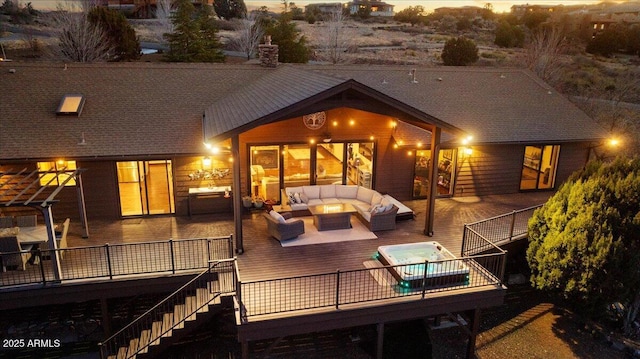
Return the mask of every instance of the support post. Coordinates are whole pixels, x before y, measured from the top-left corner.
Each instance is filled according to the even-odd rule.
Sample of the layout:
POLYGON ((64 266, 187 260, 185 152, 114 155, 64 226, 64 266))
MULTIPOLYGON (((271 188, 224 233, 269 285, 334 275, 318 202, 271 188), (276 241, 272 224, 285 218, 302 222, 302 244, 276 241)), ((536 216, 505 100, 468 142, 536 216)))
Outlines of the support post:
POLYGON ((242 221, 242 205, 241 176, 240 172, 241 168, 240 150, 239 152, 240 143, 238 134, 232 137, 232 147, 231 149, 233 157, 233 185, 232 189, 233 197, 234 218, 236 246, 236 253, 241 255, 244 251, 243 244, 242 221))
MULTIPOLYGON (((47 204, 42 210, 47 231, 48 242, 49 248, 57 249, 56 238, 54 228, 53 217, 51 209, 51 205, 47 204)), ((59 253, 57 250, 54 250, 51 255, 51 262, 53 274, 56 281, 60 281, 62 276, 60 268, 59 253)))
POLYGON ((385 327, 384 323, 378 323, 377 326, 377 333, 376 354, 376 359, 381 359, 383 358, 384 350, 384 327, 385 327))
POLYGON ((466 354, 466 359, 475 359, 476 357, 475 353, 476 349, 476 340, 479 329, 480 324, 481 310, 477 308, 469 312, 469 325, 468 323, 470 334, 469 332, 469 337, 466 354))
POLYGON ((89 233, 87 216, 86 211, 86 206, 83 187, 82 174, 78 173, 76 177, 76 185, 78 204, 80 218, 83 230, 82 238, 89 238, 89 233))
POLYGON ((101 311, 103 327, 105 338, 107 338, 112 334, 111 329, 109 310, 107 298, 103 297, 100 299, 101 307, 101 311))
POLYGON ((438 169, 438 161, 440 146, 441 129, 434 125, 431 132, 431 145, 430 168, 430 185, 428 191, 428 199, 427 199, 424 235, 433 236, 434 231, 433 226, 434 222, 435 204, 435 200, 437 195, 438 169))

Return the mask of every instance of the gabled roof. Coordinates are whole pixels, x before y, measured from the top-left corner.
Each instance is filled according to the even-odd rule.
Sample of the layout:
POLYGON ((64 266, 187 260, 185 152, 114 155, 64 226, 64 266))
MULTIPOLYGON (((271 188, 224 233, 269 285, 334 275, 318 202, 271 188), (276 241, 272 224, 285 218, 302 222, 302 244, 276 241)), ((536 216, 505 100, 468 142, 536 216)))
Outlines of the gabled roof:
POLYGON ((554 143, 602 139, 605 135, 595 122, 560 94, 525 70, 446 67, 417 68, 414 82, 408 66, 341 66, 281 65, 275 70, 254 65, 129 63, 119 64, 64 64, 0 62, 0 159, 93 158, 137 156, 165 156, 175 154, 201 154, 204 132, 208 137, 220 136, 268 121, 282 119, 295 106, 300 108, 346 90, 355 91, 367 98, 384 103, 423 121, 439 125, 445 132, 461 130, 473 135, 475 143, 554 143), (80 117, 56 116, 56 109, 62 96, 68 93, 79 93, 87 98, 80 117))
POLYGON ((204 125, 204 135, 205 139, 233 131, 271 114, 284 110, 293 105, 311 98, 345 82, 345 80, 317 73, 305 71, 292 67, 281 67, 257 79, 247 86, 240 87, 234 92, 217 100, 205 110, 204 125))

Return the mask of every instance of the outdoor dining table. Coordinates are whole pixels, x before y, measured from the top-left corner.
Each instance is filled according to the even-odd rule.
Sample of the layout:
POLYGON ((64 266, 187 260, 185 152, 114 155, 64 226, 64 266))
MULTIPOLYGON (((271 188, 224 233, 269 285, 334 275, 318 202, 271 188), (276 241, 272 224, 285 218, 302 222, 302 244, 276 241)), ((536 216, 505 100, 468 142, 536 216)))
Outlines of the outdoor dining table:
POLYGON ((45 243, 48 241, 47 228, 46 226, 36 226, 34 227, 20 227, 19 231, 16 236, 20 245, 23 247, 31 246, 32 254, 28 261, 33 264, 37 264, 38 259, 35 254, 40 245, 45 243))

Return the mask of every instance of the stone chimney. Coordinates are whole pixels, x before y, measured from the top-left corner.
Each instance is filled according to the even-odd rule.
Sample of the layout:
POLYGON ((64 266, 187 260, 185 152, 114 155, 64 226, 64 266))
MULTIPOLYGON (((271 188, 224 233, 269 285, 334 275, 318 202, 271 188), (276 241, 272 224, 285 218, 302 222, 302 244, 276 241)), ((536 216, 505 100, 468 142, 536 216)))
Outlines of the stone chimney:
POLYGON ((268 67, 277 67, 278 63, 278 45, 271 44, 271 36, 266 34, 265 39, 265 44, 261 44, 258 46, 259 50, 259 57, 261 66, 268 67))

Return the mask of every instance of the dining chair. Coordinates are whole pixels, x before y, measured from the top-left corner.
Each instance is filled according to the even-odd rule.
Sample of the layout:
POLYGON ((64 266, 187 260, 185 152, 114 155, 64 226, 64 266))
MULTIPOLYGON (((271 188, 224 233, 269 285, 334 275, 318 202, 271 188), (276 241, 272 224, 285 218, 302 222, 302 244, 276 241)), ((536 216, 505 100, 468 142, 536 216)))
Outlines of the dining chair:
POLYGON ((7 216, 3 217, 0 217, 0 228, 9 228, 13 227, 13 223, 14 219, 12 216, 7 216))
POLYGON ((18 227, 35 227, 37 224, 37 215, 30 215, 26 216, 17 216, 16 219, 16 223, 18 227))
POLYGON ((56 238, 56 244, 59 250, 59 258, 63 260, 65 251, 61 249, 66 248, 67 248, 67 235, 70 223, 70 218, 66 218, 66 219, 63 224, 62 234, 61 234, 60 238, 56 238))
POLYGON ((19 269, 26 270, 26 264, 30 257, 30 251, 32 247, 31 245, 26 246, 22 249, 16 236, 11 236, 9 237, 0 237, 0 257, 2 264, 2 268, 3 272, 6 272, 7 268, 15 266, 19 269))

